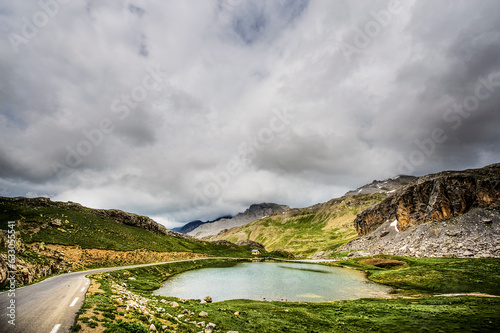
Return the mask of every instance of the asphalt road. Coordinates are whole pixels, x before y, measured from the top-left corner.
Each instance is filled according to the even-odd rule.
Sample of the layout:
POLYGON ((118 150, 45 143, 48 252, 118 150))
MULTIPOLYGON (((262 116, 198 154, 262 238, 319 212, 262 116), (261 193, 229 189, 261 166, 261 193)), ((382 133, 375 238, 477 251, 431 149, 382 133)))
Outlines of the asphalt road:
MULTIPOLYGON (((8 291, 0 293, 0 333, 8 333, 12 332, 27 333, 56 333, 69 332, 70 327, 74 324, 77 312, 83 304, 85 294, 89 286, 90 280, 84 276, 91 274, 127 268, 156 265, 169 262, 125 266, 97 269, 71 273, 55 276, 38 283, 15 289, 15 296, 10 297, 8 291), (15 326, 8 322, 12 320, 11 313, 15 313, 15 326), (13 311, 11 300, 15 300, 15 311, 13 311)), ((192 260, 180 260, 183 261, 188 261, 192 260)))

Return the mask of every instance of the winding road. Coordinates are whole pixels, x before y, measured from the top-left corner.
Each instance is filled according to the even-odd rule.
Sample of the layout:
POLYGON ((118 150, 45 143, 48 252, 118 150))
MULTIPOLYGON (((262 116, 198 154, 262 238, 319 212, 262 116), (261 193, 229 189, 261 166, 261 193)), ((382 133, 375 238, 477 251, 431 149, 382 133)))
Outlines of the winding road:
POLYGON ((9 291, 0 293, 0 333, 16 332, 23 333, 56 333, 69 332, 70 328, 74 323, 76 318, 76 313, 82 306, 90 280, 86 276, 92 274, 121 269, 157 265, 175 262, 198 260, 200 259, 183 260, 115 267, 96 269, 64 274, 52 277, 38 283, 15 289, 15 296, 9 295, 9 291), (16 321, 11 321, 14 313, 16 321), (15 303, 15 308, 10 305, 15 303))

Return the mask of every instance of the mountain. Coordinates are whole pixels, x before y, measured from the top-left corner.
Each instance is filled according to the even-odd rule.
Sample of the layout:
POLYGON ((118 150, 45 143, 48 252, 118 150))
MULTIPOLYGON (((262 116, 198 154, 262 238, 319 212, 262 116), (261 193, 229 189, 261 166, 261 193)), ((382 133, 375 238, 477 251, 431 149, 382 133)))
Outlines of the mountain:
POLYGON ((259 204, 252 204, 245 212, 237 214, 236 216, 229 218, 222 218, 213 222, 207 223, 202 223, 187 233, 189 235, 198 238, 202 238, 212 236, 217 234, 223 230, 245 225, 257 219, 276 214, 282 214, 290 210, 289 206, 272 203, 263 203, 259 204))
POLYGON ((354 225, 360 238, 354 240, 341 249, 347 251, 362 251, 361 255, 382 253, 421 256, 489 256, 500 257, 500 164, 493 164, 480 169, 472 169, 461 171, 449 171, 420 177, 398 190, 389 197, 359 214, 354 221, 354 225))

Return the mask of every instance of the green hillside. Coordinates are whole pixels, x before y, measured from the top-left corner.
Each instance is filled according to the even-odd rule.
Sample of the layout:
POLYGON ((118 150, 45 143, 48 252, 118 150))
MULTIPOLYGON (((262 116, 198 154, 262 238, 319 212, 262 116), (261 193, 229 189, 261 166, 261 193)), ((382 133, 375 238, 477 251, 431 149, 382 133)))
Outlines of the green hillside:
POLYGON ((248 249, 235 246, 218 245, 208 242, 156 233, 137 227, 118 223, 112 219, 101 216, 96 210, 70 203, 54 202, 46 200, 39 201, 33 200, 18 200, 10 198, 0 198, 0 229, 7 229, 8 221, 17 221, 15 230, 20 232, 23 243, 43 242, 46 244, 77 245, 85 249, 98 249, 126 251, 140 249, 162 252, 171 251, 194 252, 215 255, 244 255, 248 253, 248 249))
POLYGON ((304 256, 310 256, 321 251, 333 251, 357 236, 353 223, 355 216, 368 207, 383 200, 387 195, 383 193, 374 193, 352 196, 346 196, 321 204, 301 209, 295 209, 285 214, 271 216, 254 221, 247 225, 229 230, 211 238, 213 240, 227 240, 233 242, 244 240, 252 240, 263 244, 268 251, 282 249, 291 252, 295 255, 304 256))

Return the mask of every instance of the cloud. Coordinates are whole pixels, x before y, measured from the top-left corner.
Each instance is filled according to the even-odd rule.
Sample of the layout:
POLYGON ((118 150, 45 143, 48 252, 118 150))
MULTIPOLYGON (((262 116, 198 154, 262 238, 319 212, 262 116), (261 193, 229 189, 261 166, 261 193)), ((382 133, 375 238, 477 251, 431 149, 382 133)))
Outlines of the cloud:
POLYGON ((500 90, 500 24, 496 16, 500 6, 496 1, 466 2, 405 2, 310 1, 293 0, 274 2, 233 0, 156 2, 130 1, 123 3, 99 1, 60 3, 56 0, 44 7, 37 3, 12 2, 1 4, 0 75, 0 194, 5 195, 46 195, 59 200, 69 200, 99 208, 115 208, 153 216, 170 226, 194 219, 209 219, 243 210, 251 203, 269 201, 302 207, 333 198, 374 179, 386 178, 403 172, 417 175, 444 170, 478 167, 499 161, 500 90))

